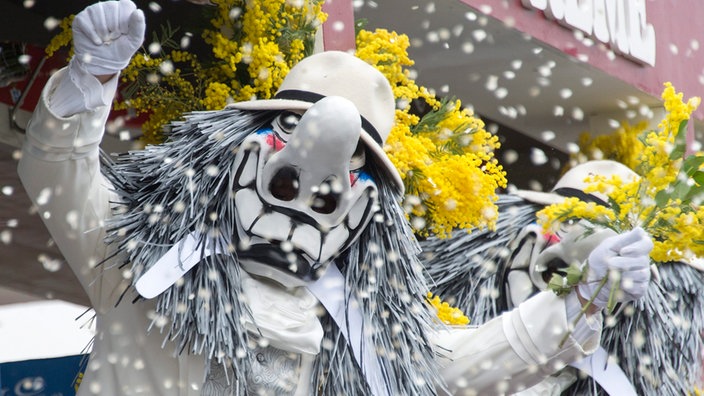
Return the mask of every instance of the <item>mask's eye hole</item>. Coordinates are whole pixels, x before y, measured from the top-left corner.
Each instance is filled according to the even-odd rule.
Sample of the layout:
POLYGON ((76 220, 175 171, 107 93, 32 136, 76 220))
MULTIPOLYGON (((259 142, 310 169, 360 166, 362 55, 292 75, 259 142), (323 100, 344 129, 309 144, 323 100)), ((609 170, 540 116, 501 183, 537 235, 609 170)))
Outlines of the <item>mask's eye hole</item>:
POLYGON ((360 139, 357 144, 356 148, 351 158, 350 165, 350 171, 361 169, 365 164, 366 160, 366 153, 365 146, 361 139, 360 139))
POLYGON ((546 269, 542 274, 543 281, 546 283, 549 283, 551 279, 553 274, 557 273, 563 276, 567 275, 565 270, 568 266, 562 259, 558 258, 554 258, 545 264, 546 269))
POLYGON ((272 195, 276 198, 283 201, 290 201, 296 198, 298 195, 299 182, 297 170, 291 167, 283 167, 276 172, 270 183, 269 188, 272 195))
POLYGON ((275 123, 276 129, 280 132, 287 134, 291 134, 298 124, 302 115, 289 111, 284 111, 276 118, 275 123))
POLYGON ((320 186, 322 187, 314 194, 310 207, 311 206, 312 210, 318 213, 325 214, 331 214, 337 209, 341 195, 335 191, 331 182, 327 182, 320 186))

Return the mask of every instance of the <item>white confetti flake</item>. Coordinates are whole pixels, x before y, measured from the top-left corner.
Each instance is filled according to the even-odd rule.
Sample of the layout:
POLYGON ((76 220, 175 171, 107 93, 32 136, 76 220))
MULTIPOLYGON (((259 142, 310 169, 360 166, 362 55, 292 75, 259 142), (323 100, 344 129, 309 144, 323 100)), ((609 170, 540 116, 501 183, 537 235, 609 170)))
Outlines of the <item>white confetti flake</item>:
POLYGON ((192 33, 188 32, 182 37, 179 44, 181 49, 187 49, 190 47, 191 41, 192 33))
POLYGON ((556 137, 556 135, 554 131, 546 130, 548 131, 545 131, 541 132, 541 139, 544 141, 548 142, 554 140, 556 137))
POLYGON ((332 26, 334 31, 339 32, 343 32, 345 29, 345 23, 341 21, 335 21, 332 26))
POLYGON ((161 5, 156 2, 150 2, 149 5, 150 10, 155 13, 157 13, 161 12, 162 8, 161 5))
POLYGON ((211 177, 213 177, 217 176, 219 172, 219 168, 218 167, 214 165, 211 165, 206 168, 206 174, 211 177))
POLYGON ((50 189, 49 188, 45 188, 40 191, 40 192, 36 200, 37 205, 46 205, 49 201, 51 197, 52 194, 50 189))
POLYGON ((160 78, 157 73, 149 73, 146 78, 147 82, 152 84, 156 84, 159 83, 160 79, 160 78))
POLYGON ((518 160, 519 156, 517 152, 514 150, 506 150, 503 154, 503 160, 505 164, 509 165, 514 163, 518 160))
POLYGON ((160 43, 158 42, 152 42, 148 47, 148 51, 152 54, 158 54, 161 52, 162 48, 160 43))
POLYGON ((490 91, 494 91, 498 86, 498 77, 494 75, 489 75, 485 84, 485 88, 490 91))
POLYGON ((62 261, 58 259, 55 259, 43 254, 38 256, 38 260, 42 265, 44 269, 50 272, 56 272, 60 269, 62 265, 62 261))
POLYGON ((49 31, 51 31, 55 29, 60 23, 60 22, 57 18, 51 17, 49 17, 44 20, 44 27, 49 31))
POLYGON ((161 62, 159 66, 160 72, 165 75, 169 75, 173 73, 174 71, 174 67, 173 63, 169 60, 168 60, 161 62))
POLYGON ((24 55, 21 55, 17 58, 19 63, 25 65, 29 65, 29 64, 31 60, 31 56, 26 54, 22 54, 24 55))
POLYGON ((100 382, 96 381, 92 381, 89 385, 89 391, 94 394, 100 394, 102 389, 100 382))
POLYGON ((533 147, 532 149, 531 147, 531 155, 530 153, 531 162, 535 165, 542 165, 548 162, 548 158, 544 151, 538 148, 533 147))
POLYGON ((486 31, 481 29, 477 29, 472 32, 472 35, 475 41, 477 42, 481 42, 485 40, 488 36, 488 35, 486 31))
POLYGON ((679 51, 679 50, 678 46, 673 43, 670 43, 668 47, 672 55, 678 55, 679 51))
POLYGON ((581 121, 584 119, 584 112, 581 108, 577 107, 575 107, 574 109, 573 107, 571 114, 572 118, 576 120, 581 121))
POLYGON ((440 39, 438 33, 435 31, 431 31, 427 33, 426 37, 426 41, 427 41, 430 43, 436 43, 440 41, 440 39))
POLYGON ((2 230, 4 231, 0 232, 0 242, 1 242, 6 245, 9 245, 12 241, 12 232, 9 230, 2 230))

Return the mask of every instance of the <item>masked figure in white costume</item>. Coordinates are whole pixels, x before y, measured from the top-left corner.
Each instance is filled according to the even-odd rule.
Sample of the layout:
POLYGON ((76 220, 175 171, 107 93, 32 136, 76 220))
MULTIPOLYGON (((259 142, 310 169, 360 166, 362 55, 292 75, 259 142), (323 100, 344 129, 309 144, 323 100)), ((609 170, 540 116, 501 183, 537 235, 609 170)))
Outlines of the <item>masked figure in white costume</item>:
MULTIPOLYGON (((421 256, 427 268, 436 292, 460 307, 477 324, 482 324, 510 310, 537 293, 547 289, 547 283, 554 272, 560 273, 573 261, 583 262, 601 239, 611 231, 603 230, 588 236, 583 222, 562 225, 555 234, 546 234, 536 223, 536 212, 567 197, 572 197, 606 206, 608 198, 598 193, 585 193, 585 178, 591 175, 617 176, 626 181, 639 177, 623 164, 609 160, 589 161, 575 167, 563 175, 550 193, 520 191, 499 197, 499 217, 496 230, 457 231, 448 239, 429 239, 421 242, 424 252, 421 256)), ((694 265, 683 263, 663 263, 658 265, 643 298, 618 306, 609 325, 602 332, 601 346, 594 355, 577 362, 568 362, 574 366, 559 372, 521 395, 656 395, 676 396, 689 393, 701 383, 704 324, 704 314, 701 309, 704 302, 704 273, 694 265)))
MULTIPOLYGON (((144 31, 143 14, 128 0, 98 2, 76 16, 73 27, 75 54, 68 67, 57 72, 47 84, 30 125, 19 168, 21 179, 66 259, 82 283, 97 314, 97 335, 79 395, 148 395, 370 395, 505 394, 531 386, 564 365, 593 351, 598 345, 602 323, 598 313, 581 319, 562 348, 558 344, 583 304, 575 291, 565 298, 541 292, 512 311, 480 327, 442 327, 424 300, 428 288, 417 255, 420 251, 399 203, 404 185, 382 149, 394 119, 394 99, 388 82, 375 68, 344 52, 324 52, 304 59, 290 71, 274 99, 237 103, 223 110, 193 113, 172 125, 168 142, 112 158, 100 157, 98 148, 117 83, 117 75, 140 45, 144 31)), ((617 266, 626 278, 639 282, 649 274, 647 256, 653 243, 640 232, 609 238, 594 267, 603 272, 617 266)), ((637 287, 626 299, 640 297, 637 287)))

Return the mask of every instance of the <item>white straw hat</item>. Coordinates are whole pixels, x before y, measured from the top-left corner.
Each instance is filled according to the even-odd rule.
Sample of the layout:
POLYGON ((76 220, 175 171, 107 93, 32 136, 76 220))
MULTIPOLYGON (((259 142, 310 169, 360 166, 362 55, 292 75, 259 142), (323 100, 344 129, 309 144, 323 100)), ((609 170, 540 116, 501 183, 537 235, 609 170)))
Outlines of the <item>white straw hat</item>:
MULTIPOLYGON (((563 175, 549 193, 525 190, 517 190, 513 194, 531 202, 543 205, 549 205, 561 202, 567 197, 576 197, 585 202, 594 202, 604 206, 609 206, 608 197, 599 192, 585 193, 584 190, 587 185, 585 179, 590 176, 601 175, 607 177, 618 176, 625 184, 641 178, 638 174, 626 166, 618 162, 610 160, 594 160, 575 166, 563 175)), ((697 257, 683 258, 681 262, 686 264, 697 270, 704 272, 704 258, 697 257)), ((655 265, 650 265, 655 278, 659 278, 659 274, 655 265)))
POLYGON ((326 51, 306 57, 293 67, 284 79, 274 98, 233 103, 226 107, 244 110, 306 110, 323 97, 338 96, 346 98, 355 104, 362 118, 361 138, 375 161, 391 179, 399 192, 403 193, 405 187, 397 170, 384 151, 383 146, 393 126, 395 114, 395 101, 391 87, 384 75, 371 65, 348 53, 337 51, 326 51))
POLYGON ((571 197, 576 197, 585 202, 594 202, 608 207, 608 197, 599 192, 585 193, 584 191, 588 184, 585 180, 591 176, 599 175, 607 177, 615 176, 619 176, 624 183, 628 183, 640 178, 637 174, 626 166, 618 162, 610 160, 597 160, 586 162, 576 166, 564 174, 558 181, 550 192, 542 192, 526 190, 518 190, 512 193, 530 202, 545 205, 549 205, 561 202, 566 198, 571 197))

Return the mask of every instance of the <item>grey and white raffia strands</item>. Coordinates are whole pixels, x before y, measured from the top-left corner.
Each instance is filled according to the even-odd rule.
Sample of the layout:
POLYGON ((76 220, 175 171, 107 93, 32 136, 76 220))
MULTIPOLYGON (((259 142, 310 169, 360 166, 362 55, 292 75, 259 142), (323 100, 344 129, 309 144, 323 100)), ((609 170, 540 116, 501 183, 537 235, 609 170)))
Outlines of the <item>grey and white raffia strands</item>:
MULTIPOLYGON (((115 215, 107 225, 107 242, 115 247, 118 253, 126 256, 123 265, 128 266, 134 282, 176 243, 194 230, 199 232, 201 245, 218 246, 229 255, 210 255, 172 287, 157 297, 156 309, 157 319, 161 319, 165 338, 176 342, 176 353, 197 353, 223 364, 231 364, 238 378, 245 378, 251 368, 244 352, 250 341, 245 331, 241 329, 241 317, 250 315, 246 304, 241 298, 240 268, 236 264, 236 254, 232 248, 234 231, 235 207, 229 193, 233 177, 231 164, 233 153, 245 137, 270 121, 272 115, 264 112, 245 114, 233 110, 220 112, 200 112, 189 115, 185 121, 174 125, 172 134, 168 142, 119 156, 114 163, 105 161, 103 169, 122 201, 115 209, 115 215)), ((245 392, 240 382, 240 388, 236 393, 245 392)))
POLYGON ((505 278, 511 266, 512 252, 511 245, 524 228, 535 221, 535 213, 542 207, 511 195, 500 195, 497 203, 499 214, 495 232, 488 230, 474 230, 470 233, 465 230, 456 230, 448 239, 430 238, 421 242, 422 251, 421 256, 428 275, 428 281, 434 294, 460 308, 470 319, 472 324, 482 324, 511 307, 505 289, 505 278))
MULTIPOLYGON (((225 368, 229 394, 245 395, 255 372, 254 351, 259 347, 256 334, 247 333, 241 318, 252 318, 240 286, 242 271, 238 261, 238 251, 243 248, 237 238, 235 201, 232 192, 236 176, 233 161, 242 141, 249 135, 269 125, 279 111, 245 111, 230 109, 216 112, 198 112, 189 114, 183 122, 176 123, 166 143, 130 153, 105 163, 106 174, 123 202, 116 204, 115 217, 109 222, 107 242, 114 247, 135 281, 174 244, 195 231, 202 246, 218 247, 219 254, 210 256, 190 270, 182 279, 156 298, 157 316, 166 320, 159 323, 155 320, 152 331, 162 324, 166 340, 176 340, 177 353, 200 353, 225 368)), ((433 317, 423 302, 427 287, 416 254, 419 248, 405 219, 398 194, 382 172, 373 168, 369 171, 379 187, 379 211, 353 244, 334 261, 346 279, 345 295, 360 302, 365 330, 372 335, 383 377, 390 394, 432 395, 436 393, 435 380, 439 378, 428 333, 433 317)), ((319 354, 315 358, 311 386, 319 395, 368 394, 369 388, 340 329, 327 313, 321 313, 324 334, 319 354)))

